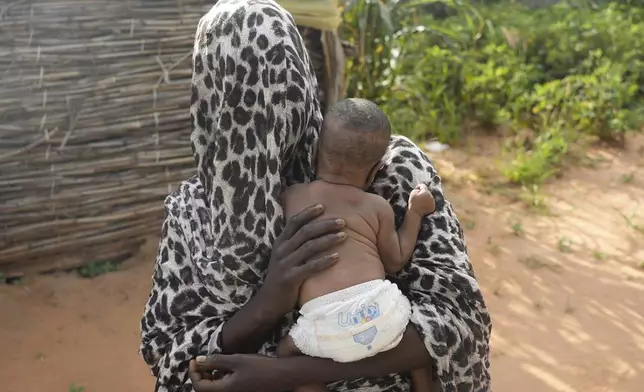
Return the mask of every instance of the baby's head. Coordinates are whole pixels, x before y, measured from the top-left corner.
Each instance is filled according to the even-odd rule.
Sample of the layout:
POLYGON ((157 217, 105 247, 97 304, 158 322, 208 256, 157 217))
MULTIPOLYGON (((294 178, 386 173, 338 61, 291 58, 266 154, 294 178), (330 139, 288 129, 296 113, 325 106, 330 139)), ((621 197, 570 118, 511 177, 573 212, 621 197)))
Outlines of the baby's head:
POLYGON ((350 98, 338 102, 331 107, 324 120, 318 148, 318 178, 332 182, 345 184, 365 188, 370 184, 382 163, 382 159, 387 149, 391 132, 391 126, 387 117, 376 104, 368 100, 356 98, 350 98))

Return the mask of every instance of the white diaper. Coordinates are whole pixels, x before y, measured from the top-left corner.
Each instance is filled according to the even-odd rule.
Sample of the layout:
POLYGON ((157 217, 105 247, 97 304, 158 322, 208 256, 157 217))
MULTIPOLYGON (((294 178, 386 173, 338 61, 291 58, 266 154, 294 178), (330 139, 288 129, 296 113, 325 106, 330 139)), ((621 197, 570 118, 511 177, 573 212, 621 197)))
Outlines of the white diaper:
POLYGON ((409 302, 396 285, 386 280, 374 280, 316 298, 304 304, 300 311, 300 316, 290 332, 293 342, 303 354, 315 357, 329 358, 339 362, 354 362, 393 348, 398 345, 409 321, 411 309, 409 302))

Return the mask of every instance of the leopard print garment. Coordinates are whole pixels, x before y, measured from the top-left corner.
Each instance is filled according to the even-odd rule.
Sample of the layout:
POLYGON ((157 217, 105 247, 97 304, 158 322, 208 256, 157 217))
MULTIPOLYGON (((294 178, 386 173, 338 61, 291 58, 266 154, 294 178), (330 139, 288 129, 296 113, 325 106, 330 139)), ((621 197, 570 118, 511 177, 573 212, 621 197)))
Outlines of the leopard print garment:
MULTIPOLYGON (((247 302, 262 283, 272 244, 283 227, 283 213, 278 201, 284 187, 297 182, 310 181, 313 175, 314 148, 321 122, 315 77, 305 48, 291 15, 271 0, 221 0, 199 22, 194 45, 191 109, 192 143, 198 174, 183 184, 165 200, 166 212, 150 296, 141 322, 142 334, 141 354, 157 379, 156 391, 193 391, 187 375, 188 361, 198 355, 218 352, 221 329, 224 322, 247 302)), ((416 183, 426 182, 437 199, 437 211, 424 221, 412 264, 397 276, 397 282, 413 303, 412 321, 423 336, 428 351, 435 360, 435 369, 443 392, 490 392, 489 359, 490 319, 466 252, 462 231, 449 203, 444 200, 439 177, 425 155, 405 137, 393 137, 390 144, 389 161, 375 181, 371 190, 390 201, 401 224, 409 194, 416 183)), ((409 375, 390 375, 375 379, 337 382, 331 385, 332 391, 409 391, 409 375)), ((273 355, 277 342, 292 325, 295 315, 290 313, 260 350, 262 354, 273 355)))

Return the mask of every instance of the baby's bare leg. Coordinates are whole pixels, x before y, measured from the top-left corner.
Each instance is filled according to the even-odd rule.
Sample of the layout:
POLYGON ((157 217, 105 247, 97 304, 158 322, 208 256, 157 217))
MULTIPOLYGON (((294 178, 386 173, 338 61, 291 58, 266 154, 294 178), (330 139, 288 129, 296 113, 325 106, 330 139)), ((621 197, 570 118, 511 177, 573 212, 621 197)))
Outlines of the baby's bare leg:
POLYGON ((423 368, 421 369, 414 370, 411 372, 412 382, 412 392, 437 392, 431 379, 431 375, 428 368, 423 368))
MULTIPOLYGON (((279 342, 277 349, 277 356, 281 358, 288 357, 299 356, 303 355, 294 343, 289 334, 279 342)), ((296 388, 294 392, 329 392, 325 385, 320 384, 318 385, 307 385, 296 388)))
POLYGON ((279 343, 277 347, 276 354, 278 358, 290 357, 303 355, 294 343, 290 335, 286 335, 279 343))

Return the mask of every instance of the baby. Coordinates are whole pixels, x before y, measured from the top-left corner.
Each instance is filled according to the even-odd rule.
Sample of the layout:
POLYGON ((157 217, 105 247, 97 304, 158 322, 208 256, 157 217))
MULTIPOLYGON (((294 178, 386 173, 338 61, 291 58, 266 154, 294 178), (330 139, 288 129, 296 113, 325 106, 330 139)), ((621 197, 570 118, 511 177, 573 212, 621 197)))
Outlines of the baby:
MULTIPOLYGON (((400 230, 395 230, 394 213, 387 201, 379 196, 365 192, 382 166, 391 133, 391 127, 387 117, 374 103, 363 99, 346 99, 333 106, 324 121, 318 151, 317 179, 311 183, 291 186, 283 194, 282 202, 287 219, 312 204, 324 204, 325 210, 321 218, 340 218, 344 220, 347 239, 331 251, 340 256, 336 264, 305 281, 300 290, 300 316, 288 335, 279 343, 278 356, 305 355, 332 359, 339 362, 353 362, 396 347, 400 341, 409 321, 411 311, 409 302, 396 285, 385 279, 385 274, 396 274, 409 262, 415 247, 423 216, 436 210, 434 200, 425 184, 418 185, 411 193, 406 214, 400 230)), ((430 382, 425 368, 411 373, 415 385, 427 389, 430 382)), ((303 386, 296 391, 327 391, 324 386, 303 386)))

